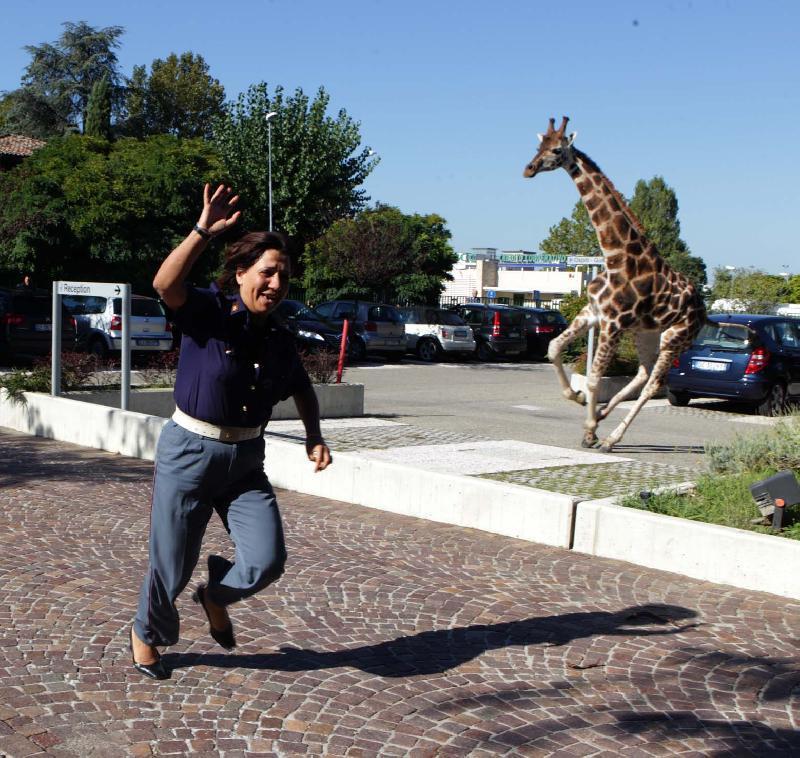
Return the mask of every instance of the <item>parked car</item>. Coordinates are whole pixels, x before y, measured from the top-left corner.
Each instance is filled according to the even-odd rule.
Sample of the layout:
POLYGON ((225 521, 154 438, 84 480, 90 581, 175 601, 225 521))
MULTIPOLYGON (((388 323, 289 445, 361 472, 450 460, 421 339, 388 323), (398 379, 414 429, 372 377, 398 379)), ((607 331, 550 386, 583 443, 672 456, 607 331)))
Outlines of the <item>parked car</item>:
POLYGON ((311 352, 323 351, 338 352, 340 348, 342 330, 329 323, 313 310, 299 301, 293 300, 283 300, 276 309, 277 314, 294 334, 299 349, 311 352))
POLYGON ((521 308, 508 306, 477 303, 466 303, 452 308, 472 329, 476 344, 476 354, 479 360, 488 361, 501 357, 516 357, 521 355, 527 347, 524 330, 524 317, 521 308))
POLYGON ((770 416, 783 412, 790 401, 796 401, 800 393, 800 321, 787 317, 743 314, 710 315, 709 322, 700 332, 691 347, 675 360, 669 372, 667 381, 669 402, 673 405, 686 406, 692 398, 718 398, 742 401, 752 404, 759 414, 770 416))
POLYGON ((398 309, 405 323, 406 343, 407 351, 416 353, 421 360, 432 361, 440 359, 443 354, 459 356, 471 355, 475 349, 475 340, 471 329, 458 314, 448 310, 423 306, 417 306, 398 309))
MULTIPOLYGON (((45 290, 0 288, 0 359, 10 362, 49 355, 51 351, 52 341, 52 294, 45 290)), ((63 351, 75 350, 76 325, 69 312, 62 308, 61 346, 63 351)))
POLYGON ((354 300, 336 300, 322 303, 316 306, 314 310, 337 328, 341 328, 346 317, 350 322, 350 349, 352 360, 357 361, 368 355, 378 355, 400 361, 406 350, 405 328, 403 320, 397 308, 390 305, 354 300))
POLYGON ((546 358, 550 342, 567 328, 568 324, 567 320, 559 311, 542 308, 521 307, 520 309, 523 313, 525 327, 524 331, 527 343, 526 351, 528 356, 538 358, 546 358))
MULTIPOLYGON (((62 298, 65 307, 76 319, 82 345, 90 352, 103 358, 114 352, 120 352, 122 345, 122 299, 93 296, 77 296, 70 295, 62 298)), ((131 300, 130 336, 132 353, 140 353, 171 350, 173 346, 173 334, 161 303, 154 298, 132 295, 131 300)))

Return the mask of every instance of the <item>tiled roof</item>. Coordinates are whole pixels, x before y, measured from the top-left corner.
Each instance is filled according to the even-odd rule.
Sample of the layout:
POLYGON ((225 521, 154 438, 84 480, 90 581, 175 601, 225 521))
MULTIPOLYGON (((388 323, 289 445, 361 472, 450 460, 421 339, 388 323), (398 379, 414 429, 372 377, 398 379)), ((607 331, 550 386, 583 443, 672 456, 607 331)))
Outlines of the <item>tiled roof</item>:
POLYGON ((47 142, 21 135, 6 134, 0 136, 0 154, 19 156, 30 156, 35 150, 44 146, 47 142))

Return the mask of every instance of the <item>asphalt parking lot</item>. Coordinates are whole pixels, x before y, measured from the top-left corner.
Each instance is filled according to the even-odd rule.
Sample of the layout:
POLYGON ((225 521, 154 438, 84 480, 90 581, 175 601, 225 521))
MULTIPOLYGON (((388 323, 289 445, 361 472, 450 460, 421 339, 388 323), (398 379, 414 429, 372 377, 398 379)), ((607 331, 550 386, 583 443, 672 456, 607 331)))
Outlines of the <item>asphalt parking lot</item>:
MULTIPOLYGON (((427 364, 407 358, 402 364, 368 362, 348 369, 343 380, 365 384, 365 413, 431 429, 478 435, 493 439, 507 439, 579 449, 585 412, 582 407, 563 398, 552 366, 544 362, 499 363, 449 362, 427 364)), ((694 401, 686 408, 671 407, 665 399, 653 399, 640 413, 615 451, 638 460, 693 466, 701 461, 706 443, 732 439, 739 434, 748 434, 775 423, 774 419, 756 416, 746 408, 718 401, 694 401)), ((629 409, 631 402, 625 402, 600 427, 600 433, 611 431, 629 409)))

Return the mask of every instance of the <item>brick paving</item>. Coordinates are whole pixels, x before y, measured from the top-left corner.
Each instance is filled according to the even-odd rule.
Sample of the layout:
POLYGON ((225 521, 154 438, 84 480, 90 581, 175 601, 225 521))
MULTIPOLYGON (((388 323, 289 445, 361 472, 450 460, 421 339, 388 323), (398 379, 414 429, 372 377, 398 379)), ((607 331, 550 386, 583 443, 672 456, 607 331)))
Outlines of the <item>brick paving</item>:
MULTIPOLYGON (((240 648, 227 655, 208 637, 204 618, 185 592, 180 601, 183 640, 164 655, 173 677, 164 683, 145 680, 128 665, 127 636, 146 553, 151 466, 144 462, 9 433, 0 433, 0 754, 10 756, 288 755, 381 756, 534 756, 797 755, 800 750, 800 603, 496 536, 286 492, 280 493, 291 560, 280 583, 233 609, 240 648)), ((204 547, 231 554, 225 533, 212 521, 204 547)))

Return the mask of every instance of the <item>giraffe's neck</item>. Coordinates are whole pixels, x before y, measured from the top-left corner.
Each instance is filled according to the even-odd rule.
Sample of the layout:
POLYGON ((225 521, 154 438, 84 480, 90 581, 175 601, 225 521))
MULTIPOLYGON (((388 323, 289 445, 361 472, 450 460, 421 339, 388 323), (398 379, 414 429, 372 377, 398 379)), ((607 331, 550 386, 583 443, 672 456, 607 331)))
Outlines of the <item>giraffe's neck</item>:
POLYGON ((573 149, 574 161, 564 166, 575 183, 597 234, 599 244, 609 271, 620 270, 629 256, 639 256, 652 251, 652 247, 647 240, 643 229, 621 195, 592 159, 580 151, 573 149))

